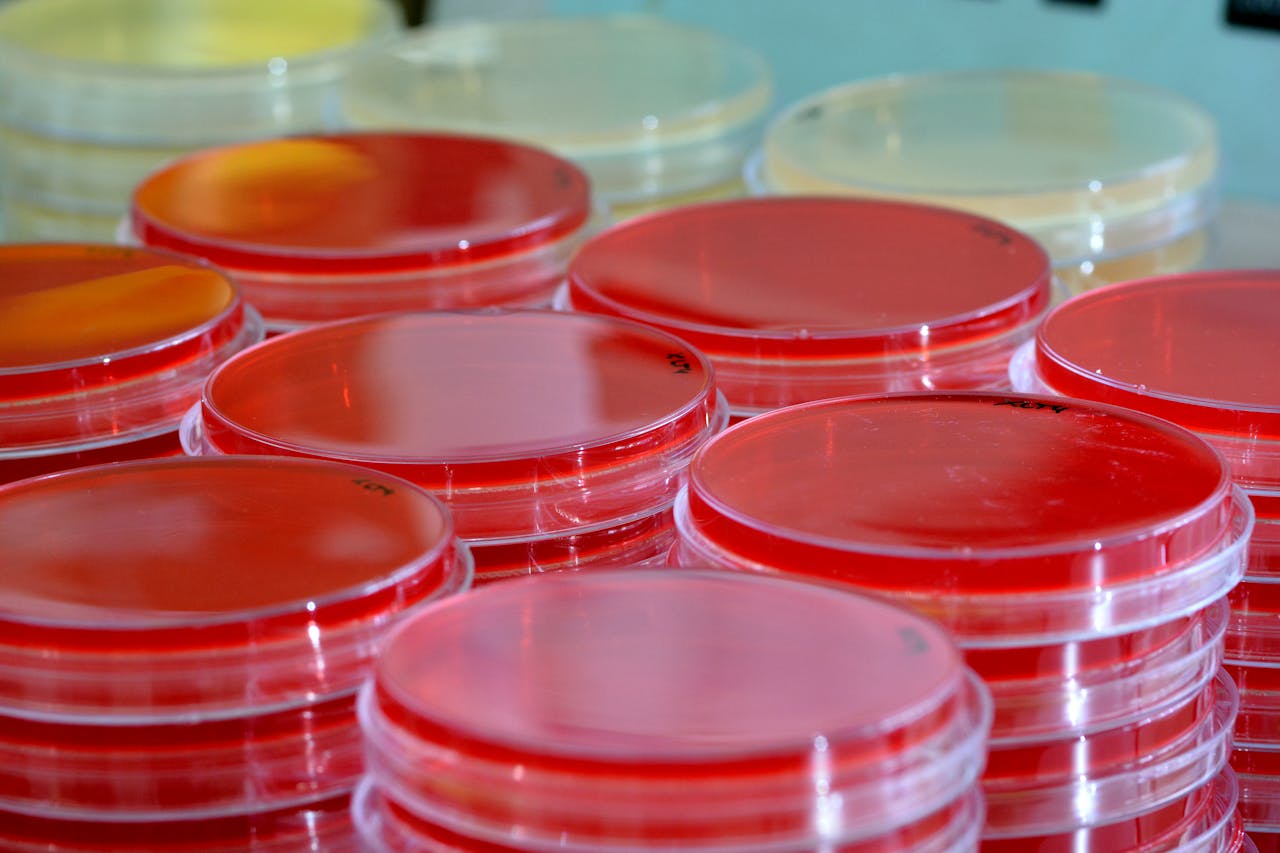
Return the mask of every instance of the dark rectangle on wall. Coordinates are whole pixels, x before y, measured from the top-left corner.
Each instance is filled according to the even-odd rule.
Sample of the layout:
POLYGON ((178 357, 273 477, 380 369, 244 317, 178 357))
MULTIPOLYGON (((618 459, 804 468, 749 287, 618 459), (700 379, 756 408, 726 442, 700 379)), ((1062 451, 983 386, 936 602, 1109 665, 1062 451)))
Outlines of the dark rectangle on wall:
POLYGON ((1280 0, 1228 0, 1225 13, 1225 19, 1228 24, 1234 26, 1280 31, 1280 0))
POLYGON ((1057 5, 1069 5, 1082 6, 1097 7, 1102 5, 1102 0, 1047 0, 1047 2, 1057 5))

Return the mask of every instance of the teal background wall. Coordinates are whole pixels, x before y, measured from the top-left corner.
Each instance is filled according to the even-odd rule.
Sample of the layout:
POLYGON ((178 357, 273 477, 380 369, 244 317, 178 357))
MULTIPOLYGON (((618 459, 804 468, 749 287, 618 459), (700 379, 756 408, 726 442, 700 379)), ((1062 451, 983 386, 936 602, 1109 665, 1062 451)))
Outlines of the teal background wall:
POLYGON ((439 16, 552 14, 571 15, 646 12, 720 32, 757 48, 774 67, 777 89, 775 109, 822 88, 855 79, 889 73, 981 67, 1063 68, 1121 76, 1168 88, 1195 100, 1213 114, 1219 123, 1224 160, 1225 189, 1230 196, 1280 202, 1280 33, 1229 27, 1224 21, 1225 0, 1105 0, 1099 7, 1031 0, 576 0, 440 0, 435 10, 439 16))

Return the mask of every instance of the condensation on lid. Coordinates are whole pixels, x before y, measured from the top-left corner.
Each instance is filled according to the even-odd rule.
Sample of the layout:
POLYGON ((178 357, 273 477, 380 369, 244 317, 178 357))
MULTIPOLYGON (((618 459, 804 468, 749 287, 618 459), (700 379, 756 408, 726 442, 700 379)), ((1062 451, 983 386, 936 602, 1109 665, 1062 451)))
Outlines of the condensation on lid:
POLYGON ((197 259, 139 249, 87 244, 12 244, 0 247, 0 326, 6 330, 0 341, 0 393, 6 401, 80 391, 99 384, 124 381, 200 355, 233 337, 242 323, 243 306, 236 285, 222 273, 197 259))
POLYGON ((349 133, 258 141, 202 150, 154 171, 135 190, 130 215, 132 230, 143 243, 197 255, 234 269, 323 273, 388 272, 480 263, 504 257, 569 236, 585 225, 591 210, 587 178, 575 165, 540 149, 494 139, 426 133, 349 133))
POLYGON ((249 0, 116 0, 105 4, 94 0, 28 0, 9 4, 0 15, 0 39, 6 52, 17 48, 64 63, 80 63, 122 72, 129 68, 139 73, 213 71, 251 67, 266 72, 270 60, 285 61, 342 48, 366 37, 370 32, 389 28, 391 12, 387 4, 365 0, 275 0, 267 4, 249 0))
POLYGON ((1280 441, 1280 281, 1280 270, 1210 271, 1119 283, 1078 296, 1049 311, 1036 336, 1035 370, 1055 391, 1071 396, 1117 404, 1168 419, 1194 431, 1258 441, 1280 441))
POLYGON ((689 515, 701 533, 749 559, 770 567, 877 588, 962 595, 972 593, 1049 594, 1062 589, 1089 591, 1141 579, 1214 552, 1239 512, 1225 463, 1204 441, 1174 425, 1113 407, 1054 398, 957 393, 949 394, 897 394, 816 402, 762 415, 730 428, 700 449, 690 466, 689 515))
POLYGON ((286 452, 336 457, 378 465, 404 464, 414 481, 458 495, 471 488, 551 488, 566 477, 588 484, 593 473, 621 470, 647 459, 661 468, 660 456, 704 436, 717 415, 711 367, 704 357, 674 336, 626 320, 547 311, 489 311, 389 315, 314 327, 270 340, 212 374, 204 393, 203 424, 208 441, 224 452, 286 452))
POLYGON ((407 39, 352 71, 350 107, 357 112, 440 129, 524 138, 567 151, 589 153, 598 148, 647 147, 675 138, 706 135, 716 127, 754 119, 767 105, 770 93, 769 72, 759 57, 711 32, 678 25, 657 17, 634 16, 445 23, 407 39))
POLYGON ((962 660, 941 628, 908 611, 870 599, 809 585, 728 573, 620 571, 549 575, 487 587, 461 599, 422 611, 391 636, 375 666, 376 702, 392 719, 427 738, 467 742, 483 753, 517 754, 533 761, 576 760, 636 766, 788 758, 811 755, 821 740, 837 755, 847 746, 884 745, 916 726, 944 726, 938 714, 956 699, 964 680, 962 660))
POLYGON ((976 71, 962 73, 899 75, 838 86, 800 101, 774 120, 765 137, 764 169, 773 188, 790 193, 829 192, 900 197, 967 209, 1016 225, 1041 239, 1056 260, 1136 248, 1178 236, 1208 218, 1208 205, 1202 195, 1211 192, 1218 165, 1215 123, 1203 110, 1173 93, 1121 80, 1080 73, 1017 71, 976 71))
POLYGON ((1050 267, 1044 251, 1031 239, 996 222, 954 210, 883 201, 830 198, 771 197, 689 206, 622 223, 592 238, 577 253, 568 270, 569 294, 575 308, 628 317, 679 333, 709 354, 758 360, 830 356, 876 358, 972 343, 1017 327, 1041 314, 1050 301, 1050 267))
POLYGON ((219 627, 262 641, 270 635, 273 621, 294 625, 301 635, 309 624, 344 623, 364 612, 374 616, 451 585, 453 529, 447 512, 438 500, 407 482, 344 464, 313 460, 241 457, 214 459, 174 459, 92 467, 0 487, 0 589, 0 639, 9 646, 40 642, 73 649, 178 648, 209 643, 219 627))

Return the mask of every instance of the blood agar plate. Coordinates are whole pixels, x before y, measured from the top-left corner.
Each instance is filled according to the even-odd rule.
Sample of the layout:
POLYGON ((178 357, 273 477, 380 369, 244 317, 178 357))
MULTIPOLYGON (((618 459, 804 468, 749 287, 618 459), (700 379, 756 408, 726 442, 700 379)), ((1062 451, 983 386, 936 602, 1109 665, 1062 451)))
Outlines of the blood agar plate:
POLYGON ((176 441, 178 423, 215 365, 263 337, 261 318, 244 304, 236 284, 221 272, 201 262, 168 253, 85 244, 12 244, 0 247, 0 326, 6 330, 0 343, 0 483, 94 461, 114 461, 148 455, 173 455, 181 450, 176 441))
POLYGON ((946 634, 932 622, 883 602, 809 584, 729 573, 624 570, 544 575, 492 586, 423 610, 391 635, 359 702, 371 777, 380 794, 407 812, 477 843, 532 849, 600 850, 650 844, 687 849, 754 849, 758 845, 853 843, 914 823, 967 796, 982 763, 990 712, 987 697, 946 634), (814 782, 815 771, 830 782, 830 791, 814 782))
POLYGON ((956 392, 949 394, 903 394, 826 400, 766 413, 729 428, 700 449, 690 466, 688 487, 675 507, 680 536, 678 562, 790 575, 876 591, 941 619, 967 647, 1046 644, 1079 637, 1135 631, 1194 612, 1222 597, 1239 581, 1253 518, 1250 504, 1234 486, 1223 459, 1199 437, 1166 422, 1114 407, 1055 398, 956 392))
POLYGON ((7 716, 78 725, 174 724, 265 713, 351 693, 361 682, 382 635, 410 606, 465 588, 470 578, 470 560, 456 540, 448 513, 436 499, 407 482, 349 465, 314 460, 247 458, 158 460, 83 469, 0 487, 0 589, 0 691, 7 716))
POLYGON ((187 446, 198 452, 247 454, 280 453, 340 459, 398 474, 434 492, 450 506, 461 538, 496 545, 548 534, 577 532, 651 516, 669 507, 693 450, 722 427, 728 413, 714 389, 712 368, 703 356, 680 339, 630 321, 549 311, 489 311, 383 316, 313 327, 268 341, 211 376, 187 446))
POLYGON ((1049 306, 1051 273, 1047 256, 1030 238, 994 221, 953 210, 892 202, 831 198, 767 198, 685 206, 625 222, 590 238, 570 263, 566 303, 573 309, 626 317, 672 332, 702 350, 716 366, 718 384, 738 416, 824 397, 884 391, 1008 387, 1007 360, 1049 306))
POLYGON ((231 271, 274 330, 380 312, 548 303, 563 277, 568 258, 587 228, 591 211, 588 181, 576 166, 541 149, 494 139, 440 134, 348 133, 257 141, 203 150, 159 169, 140 183, 134 194, 126 238, 208 259, 231 271))

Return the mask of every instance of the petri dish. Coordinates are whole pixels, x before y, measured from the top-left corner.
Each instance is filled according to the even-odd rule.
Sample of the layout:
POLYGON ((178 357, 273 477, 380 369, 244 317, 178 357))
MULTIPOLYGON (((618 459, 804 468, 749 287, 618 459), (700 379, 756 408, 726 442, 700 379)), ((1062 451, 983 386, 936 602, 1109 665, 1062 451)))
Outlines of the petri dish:
POLYGON ((1081 295, 1050 311, 1025 355, 1023 380, 1014 375, 1017 388, 1033 382, 1062 395, 1116 404, 1171 420, 1205 437, 1229 459, 1238 482, 1249 489, 1280 491, 1280 379, 1271 367, 1280 357, 1280 341, 1267 322, 1280 314, 1280 270, 1250 271, 1210 271, 1127 282, 1081 295))
POLYGON ((361 683, 383 634, 405 611, 418 603, 464 589, 470 578, 470 561, 457 542, 447 510, 433 497, 407 482, 349 465, 316 460, 238 457, 222 459, 171 459, 92 467, 0 487, 0 542, 7 557, 0 569, 0 691, 7 715, 38 721, 102 725, 199 721, 264 713, 349 693, 361 683))
POLYGON ((1008 396, 986 391, 835 398, 758 415, 713 438, 695 455, 674 514, 680 537, 676 561, 830 582, 890 596, 947 624, 966 648, 1041 645, 1090 636, 1136 631, 1194 612, 1222 597, 1240 580, 1252 518, 1251 506, 1231 480, 1225 462, 1205 441, 1172 424, 1119 408, 1052 397, 1008 396))
POLYGON ((1235 736, 1238 743, 1273 744, 1280 749, 1280 674, 1274 661, 1261 663, 1228 659, 1222 666, 1239 687, 1240 703, 1235 726, 1235 736))
POLYGON ((274 330, 380 312, 548 303, 563 276, 568 257, 586 231, 591 211, 588 180, 576 166, 546 151, 502 140, 454 135, 388 132, 335 134, 254 141, 202 150, 152 172, 136 187, 124 239, 206 258, 231 272, 274 330))
POLYGON ((390 636, 358 704, 370 775, 376 788, 402 809, 477 843, 577 850, 647 846, 749 849, 771 845, 854 843, 915 823, 967 795, 981 767, 990 712, 986 694, 940 626, 883 602, 813 585, 722 572, 623 570, 551 574, 485 587, 450 605, 427 607, 390 636), (830 782, 830 791, 814 783, 815 771, 830 782), (448 766, 430 762, 448 753, 448 766))
POLYGON ((1230 617, 1226 601, 1221 599, 1189 616, 1133 633, 1085 638, 1047 646, 971 648, 965 650, 966 663, 981 676, 991 692, 995 706, 991 742, 1005 746, 1043 741, 1065 731, 1081 733, 1110 729, 1145 718, 1154 709, 1198 693, 1214 678, 1223 660, 1223 637, 1230 617))
POLYGON ((193 820, 304 806, 318 799, 349 793, 363 770, 362 751, 352 694, 275 713, 192 723, 113 725, 38 722, 0 715, 0 813, 7 810, 49 819, 130 822, 193 820))
POLYGON ((771 72, 762 58, 746 47, 720 35, 654 17, 632 16, 443 22, 414 32, 369 55, 353 69, 344 89, 345 118, 357 128, 406 127, 510 138, 549 149, 578 163, 590 176, 594 191, 608 203, 632 203, 686 196, 726 185, 739 186, 743 159, 756 142, 772 97, 771 72))
POLYGON ((317 800, 301 808, 249 813, 197 820, 125 821, 81 821, 35 817, 17 812, 0 812, 0 843, 14 853, 115 853, 122 850, 145 850, 157 853, 241 853, 247 850, 257 853, 287 853, 299 850, 343 851, 353 849, 355 840, 349 814, 350 795, 317 800))
POLYGON ((579 531, 651 516, 670 506, 691 453, 723 425, 728 413, 715 392, 712 367, 706 358, 677 337, 624 320, 550 311, 429 312, 373 317, 317 326, 271 340, 210 376, 186 446, 198 452, 233 454, 286 454, 338 459, 397 474, 432 491, 450 507, 461 538, 496 546, 514 538, 579 531))
POLYGON ((1079 828, 1130 819, 1184 797, 1212 780, 1225 766, 1232 747, 1232 729, 1237 707, 1237 690, 1227 675, 1221 673, 1197 695, 1153 712, 1145 719, 1111 730, 1083 736, 1065 730, 1052 740, 1007 748, 992 744, 982 782, 987 810, 984 838, 1019 837, 1067 833, 1079 828))
POLYGON ((1184 797, 1145 813, 1122 821, 1093 825, 1054 835, 982 839, 982 849, 991 853, 1078 853, 1082 851, 1125 851, 1129 853, 1229 853, 1239 850, 1243 839, 1243 825, 1237 810, 1238 790, 1234 773, 1227 767, 1209 783, 1184 797))
POLYGON ((97 460, 112 461, 147 455, 175 455, 178 422, 197 397, 206 377, 218 363, 263 338, 262 320, 244 303, 236 283, 219 270, 197 260, 168 253, 92 244, 11 244, 0 246, 0 324, 6 331, 0 346, 0 483, 97 460))
POLYGON ((133 187, 152 169, 191 150, 232 141, 319 131, 335 127, 338 119, 338 85, 353 59, 390 36, 403 24, 397 5, 381 0, 284 0, 266 5, 248 0, 52 0, 22 0, 6 3, 0 18, 0 145, 9 177, 2 201, 10 240, 110 240, 115 223, 126 212, 133 187))
POLYGON ((1156 253, 1151 265, 1157 268, 1172 244, 1197 232, 1202 255, 1204 230, 1217 205, 1218 148, 1215 122, 1203 109, 1173 92, 1126 80, 1076 72, 1017 70, 972 71, 890 76, 836 86, 799 101, 772 120, 766 131, 758 181, 767 192, 867 195, 933 203, 980 213, 1023 230, 1044 245, 1056 266, 1089 278, 1098 264, 1122 257, 1130 267, 1139 253, 1156 253))
POLYGON ((570 263, 564 302, 572 309, 630 318, 677 334, 704 352, 716 367, 718 385, 739 417, 824 397, 889 391, 1008 387, 1007 362, 1016 346, 1029 337, 1052 297, 1048 257, 1030 238, 990 220, 953 210, 885 201, 810 197, 740 199, 682 207, 625 222, 589 238, 570 263))

